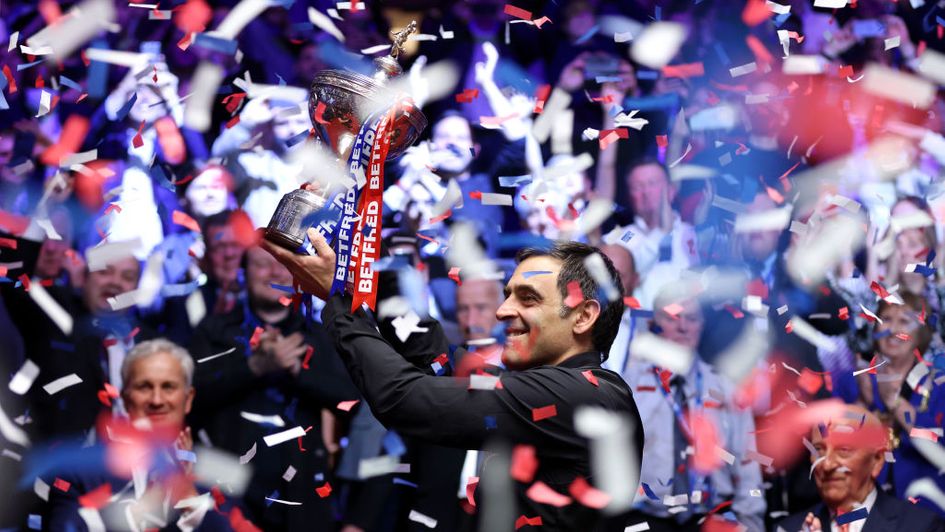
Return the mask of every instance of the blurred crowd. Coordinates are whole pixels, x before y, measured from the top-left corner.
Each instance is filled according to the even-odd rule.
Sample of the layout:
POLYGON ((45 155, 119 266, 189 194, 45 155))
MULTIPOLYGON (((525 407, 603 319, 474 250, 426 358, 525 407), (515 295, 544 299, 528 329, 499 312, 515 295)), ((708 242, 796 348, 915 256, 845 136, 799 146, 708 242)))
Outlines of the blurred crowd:
POLYGON ((418 142, 385 165, 382 239, 399 297, 379 298, 379 314, 440 321, 452 344, 442 361, 466 376, 483 362, 500 366, 505 327, 496 315, 517 250, 569 239, 597 246, 619 270, 626 310, 604 365, 629 383, 647 436, 633 519, 697 530, 711 514, 724 526, 773 531, 779 521, 820 502, 879 508, 874 491, 907 503, 896 512, 944 512, 945 276, 945 137, 945 7, 931 1, 655 1, 395 0, 384 2, 162 0, 147 4, 42 0, 0 3, 0 367, 10 386, 0 388, 0 529, 173 529, 298 530, 473 530, 476 507, 466 490, 483 459, 481 452, 441 447, 399 436, 379 423, 360 399, 319 320, 319 302, 296 294, 291 273, 257 244, 282 196, 308 182, 338 179, 317 128, 331 110, 309 107, 311 80, 327 68, 373 74, 373 59, 390 53, 390 33, 415 20, 419 27, 398 58, 405 74, 397 82, 429 120, 418 142), (833 400, 860 407, 882 426, 882 448, 865 467, 857 447, 834 450, 811 440, 809 413, 833 400), (65 57, 52 53, 60 44, 30 38, 74 21, 101 26, 65 57), (142 439, 140 417, 153 424, 142 439))

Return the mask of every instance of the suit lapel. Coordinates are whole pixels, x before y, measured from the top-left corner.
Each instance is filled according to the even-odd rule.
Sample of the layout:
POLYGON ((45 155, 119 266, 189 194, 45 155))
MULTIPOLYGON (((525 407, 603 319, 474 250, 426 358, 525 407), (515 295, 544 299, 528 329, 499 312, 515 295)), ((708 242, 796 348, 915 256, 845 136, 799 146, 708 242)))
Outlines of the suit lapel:
POLYGON ((861 532, 892 532, 896 530, 895 525, 898 517, 894 509, 890 509, 888 505, 889 496, 884 493, 881 489, 877 487, 877 497, 872 509, 867 518, 863 528, 861 532))

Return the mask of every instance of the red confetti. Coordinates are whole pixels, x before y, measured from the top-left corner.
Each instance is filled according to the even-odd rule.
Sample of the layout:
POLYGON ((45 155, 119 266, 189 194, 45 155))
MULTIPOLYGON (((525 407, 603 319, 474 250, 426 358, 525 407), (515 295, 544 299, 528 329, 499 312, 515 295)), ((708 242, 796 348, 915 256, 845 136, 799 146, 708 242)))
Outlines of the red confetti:
POLYGON ((785 326, 785 329, 786 333, 791 334, 793 331, 793 326, 792 322, 789 321, 785 326))
POLYGON ((546 84, 539 87, 536 91, 536 104, 533 113, 542 113, 544 105, 551 92, 551 84, 546 84))
POLYGON ((753 35, 748 35, 746 38, 746 43, 754 55, 759 66, 770 65, 774 62, 774 58, 761 41, 753 35))
POLYGON ((482 192, 478 190, 474 190, 476 191, 471 191, 468 196, 472 199, 480 200, 481 202, 482 196, 482 192))
POLYGON ((54 481, 53 486, 61 491, 66 492, 70 489, 71 483, 67 481, 57 477, 54 481))
POLYGON ((116 203, 111 203, 105 210, 103 214, 103 215, 107 215, 109 214, 113 211, 117 211, 117 213, 121 213, 122 211, 121 206, 116 203))
POLYGON ((542 520, 541 516, 538 516, 531 518, 521 515, 516 521, 515 525, 515 529, 517 530, 525 526, 542 526, 542 520))
POLYGON ((685 310, 679 303, 671 303, 671 304, 664 306, 662 310, 667 314, 674 318, 674 319, 678 319, 678 315, 685 310))
POLYGON ((535 422, 545 419, 553 417, 557 415, 556 405, 552 404, 544 407, 534 408, 532 410, 532 417, 535 422))
POLYGON ((316 488, 316 493, 322 498, 326 498, 331 494, 332 490, 330 483, 326 482, 323 486, 316 488))
POLYGON ((742 12, 742 19, 745 24, 750 27, 755 26, 763 22, 769 18, 773 12, 769 9, 765 0, 748 0, 742 12))
POLYGON ((582 477, 578 476, 571 484, 568 490, 572 497, 586 507, 597 509, 602 509, 610 503, 611 497, 607 494, 593 487, 582 477))
POLYGON ((455 266, 450 269, 448 273, 448 277, 452 280, 457 283, 458 287, 462 285, 462 282, 460 276, 460 267, 455 267, 455 266))
MULTIPOLYGON (((674 77, 681 78, 699 77, 705 75, 704 64, 701 62, 674 65, 668 65, 663 68, 662 72, 665 77, 670 78, 674 77)), ((665 137, 665 135, 660 135, 656 138, 665 137)))
POLYGON ((13 94, 17 92, 17 86, 14 78, 8 66, 4 65, 2 69, 3 73, 7 80, 9 89, 8 90, 9 94, 13 94))
POLYGON ((514 447, 511 459, 510 472, 510 477, 519 482, 528 483, 532 481, 537 470, 538 464, 535 447, 530 445, 521 444, 514 447))
POLYGON ((192 232, 200 233, 201 229, 197 221, 183 211, 175 210, 172 214, 172 221, 176 224, 191 230, 192 232))
POLYGON ((435 224, 444 220, 448 218, 452 215, 452 210, 448 209, 447 211, 440 215, 432 218, 429 220, 429 224, 435 224))
POLYGON ((29 291, 30 287, 30 280, 27 274, 26 275, 25 273, 20 275, 18 279, 21 283, 24 288, 25 291, 29 291))
POLYGON ((640 309, 641 305, 638 300, 634 297, 630 296, 623 297, 623 299, 626 306, 632 309, 640 309))
POLYGON ((504 5, 504 13, 513 17, 525 20, 532 20, 532 13, 524 9, 508 4, 504 5))
POLYGON ((689 420, 693 438, 694 453, 692 465, 697 471, 709 472, 718 468, 722 464, 717 450, 721 443, 718 428, 708 416, 696 412, 691 414, 689 420))
POLYGON ((474 494, 479 481, 479 477, 469 477, 466 487, 466 492, 468 503, 473 507, 477 506, 476 505, 474 494))
POLYGON ((581 373, 590 383, 599 388, 599 382, 597 377, 593 374, 592 370, 586 370, 581 373))
POLYGON ((247 95, 245 92, 241 92, 237 93, 231 94, 223 98, 222 102, 225 106, 227 111, 232 114, 237 110, 247 95))
POLYGON ((852 65, 846 65, 839 68, 838 73, 838 77, 854 77, 854 70, 852 65))
POLYGON ((822 377, 808 368, 805 367, 798 379, 798 386, 809 394, 814 395, 823 385, 823 381, 822 377))
POLYGON ((0 238, 0 248, 17 249, 18 243, 16 239, 8 238, 0 238))
POLYGON ((659 371, 658 377, 659 377, 662 388, 668 393, 671 393, 670 384, 673 375, 671 371, 664 369, 659 371))
POLYGON ((257 326, 254 330, 249 343, 251 349, 255 349, 259 346, 261 336, 264 331, 262 327, 257 326))
POLYGON ((575 307, 584 301, 583 293, 579 281, 570 281, 567 286, 568 295, 564 302, 567 307, 571 308, 575 307))
POLYGON ((132 145, 133 143, 134 148, 140 148, 143 144, 143 140, 141 134, 143 130, 145 123, 146 122, 142 121, 135 135, 132 140, 132 145))
POLYGON ((310 369, 309 365, 315 349, 311 346, 306 346, 307 349, 302 362, 302 368, 306 370, 310 369))
POLYGON ((572 499, 555 491, 546 484, 540 481, 533 484, 526 492, 526 496, 538 503, 550 505, 556 507, 561 507, 571 504, 572 499))
POLYGON ((99 509, 105 506, 112 494, 111 485, 106 482, 93 490, 79 497, 78 501, 81 507, 99 509))
POLYGON ((212 19, 212 10, 208 4, 203 0, 188 0, 186 4, 175 9, 174 23, 179 29, 185 33, 200 32, 205 30, 208 22, 212 19))
POLYGON ((329 122, 323 118, 323 116, 326 110, 326 106, 324 102, 319 101, 316 108, 313 118, 316 122, 328 126, 329 122))
POLYGON ((337 408, 342 411, 349 412, 356 404, 360 402, 360 400, 349 400, 347 401, 343 401, 338 403, 337 408))
POLYGON ((240 116, 236 115, 226 122, 225 127, 227 129, 229 129, 236 125, 240 122, 240 116))
POLYGON ((59 140, 48 148, 42 153, 40 158, 43 163, 47 165, 58 165, 60 160, 76 152, 81 146, 89 130, 89 121, 87 118, 77 114, 72 114, 66 121, 59 136, 59 140))
POLYGON ((119 397, 119 392, 116 387, 109 383, 104 383, 104 390, 109 397, 115 398, 119 397))
POLYGON ((457 103, 470 103, 479 96, 479 89, 473 88, 471 89, 465 89, 459 94, 455 95, 455 99, 457 103))

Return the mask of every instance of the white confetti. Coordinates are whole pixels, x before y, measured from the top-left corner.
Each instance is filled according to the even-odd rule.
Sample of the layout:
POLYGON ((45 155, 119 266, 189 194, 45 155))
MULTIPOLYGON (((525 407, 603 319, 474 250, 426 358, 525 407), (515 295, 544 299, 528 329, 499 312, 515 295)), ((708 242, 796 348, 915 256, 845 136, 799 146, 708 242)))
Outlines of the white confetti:
POLYGON ((305 436, 306 432, 302 427, 296 426, 294 428, 284 431, 266 436, 263 439, 267 446, 271 447, 293 439, 305 436))
POLYGON ((628 31, 629 32, 616 32, 614 35, 614 41, 617 43, 622 43, 632 41, 633 37, 632 33, 628 31))
POLYGON ((596 487, 611 497, 605 511, 609 514, 621 513, 629 508, 639 487, 639 465, 635 457, 637 451, 634 447, 633 431, 639 430, 628 417, 601 408, 584 406, 577 409, 574 418, 574 426, 577 433, 589 439, 590 465, 596 487))
POLYGON ((847 0, 814 0, 814 7, 828 8, 832 9, 841 8, 845 7, 847 4, 847 0))
POLYGON ((719 458, 728 464, 733 465, 735 461, 735 456, 723 448, 716 445, 716 452, 719 458))
POLYGON ((826 61, 822 56, 816 55, 800 55, 794 54, 785 58, 782 67, 783 73, 789 75, 814 75, 823 73, 826 66, 826 61))
POLYGON ((116 15, 114 4, 111 0, 86 0, 72 9, 58 20, 27 39, 27 44, 37 47, 50 46, 54 51, 51 57, 62 59, 67 57, 80 47, 100 33, 102 29, 114 23, 116 15))
POLYGON ((945 55, 932 49, 927 48, 918 59, 917 72, 927 78, 936 82, 941 85, 945 85, 945 55))
POLYGON ((491 375, 470 374, 469 379, 469 384, 468 389, 483 390, 494 390, 500 381, 499 377, 491 375))
POLYGON ((225 18, 213 32, 214 36, 232 40, 236 37, 247 24, 268 8, 278 4, 277 0, 242 0, 235 8, 231 9, 225 18))
POLYGON ((780 231, 787 227, 791 219, 791 207, 784 207, 786 208, 773 209, 755 213, 746 213, 740 214, 736 217, 734 229, 735 233, 748 233, 762 231, 780 231))
POLYGON ((900 36, 897 35, 893 37, 885 39, 884 44, 885 48, 883 49, 886 51, 896 48, 900 46, 900 36))
POLYGON ((652 333, 643 333, 635 336, 630 345, 631 356, 652 362, 658 366, 676 373, 686 374, 694 361, 694 353, 690 350, 677 343, 666 340, 652 333))
POLYGON ((211 110, 218 88, 224 77, 224 71, 221 66, 207 61, 202 61, 193 76, 191 86, 196 88, 185 105, 184 118, 185 125, 199 132, 205 132, 210 127, 211 119, 211 110))
POLYGON ((39 367, 31 360, 27 359, 11 380, 9 383, 9 389, 14 393, 18 395, 23 395, 29 390, 36 378, 40 372, 39 367))
POLYGON ((89 532, 106 532, 106 528, 101 516, 101 515, 97 509, 88 507, 83 507, 78 509, 79 516, 82 518, 89 532))
POLYGON ((255 442, 252 447, 245 453, 239 457, 239 461, 240 465, 244 465, 250 462, 255 455, 257 451, 257 445, 255 442))
POLYGON ((766 5, 773 13, 781 15, 785 14, 790 13, 791 9, 791 5, 784 5, 767 0, 766 5))
POLYGON ((202 363, 221 357, 234 352, 236 349, 235 347, 227 350, 223 352, 208 356, 197 360, 197 364, 202 363))
POLYGON ((107 242, 98 246, 90 248, 86 251, 86 256, 88 271, 92 272, 104 270, 110 264, 135 256, 135 251, 142 247, 142 243, 140 237, 136 239, 116 242, 107 242))
POLYGON ((241 411, 240 416, 247 420, 259 424, 270 424, 280 428, 286 426, 280 415, 264 415, 241 411))
POLYGON ((645 521, 643 522, 628 526, 624 530, 624 532, 642 532, 650 529, 649 523, 645 521))
POLYGON ((441 38, 446 39, 453 39, 454 37, 454 31, 450 30, 445 30, 442 24, 441 24, 439 28, 439 31, 441 38))
POLYGON ((376 457, 363 459, 359 461, 358 468, 358 478, 362 480, 393 473, 397 471, 399 464, 399 457, 391 455, 383 455, 376 457))
POLYGON ((29 292, 31 298, 46 314, 57 326, 64 334, 69 335, 72 333, 73 325, 73 318, 48 292, 38 281, 32 283, 29 292))
POLYGON ((282 477, 286 482, 291 482, 295 476, 297 471, 293 466, 289 465, 282 477))
POLYGON ((686 36, 686 28, 681 24, 670 22, 659 21, 650 24, 644 28, 642 33, 634 39, 631 49, 631 56, 636 62, 653 69, 661 69, 671 61, 685 40, 686 36))
POLYGON ((936 91, 935 85, 925 79, 881 65, 874 63, 869 63, 863 71, 864 77, 862 84, 862 89, 869 93, 907 105, 925 109, 929 107, 935 99, 936 91))
POLYGON ((854 371, 852 376, 857 376, 861 374, 869 372, 878 368, 886 364, 889 360, 882 360, 881 362, 873 366, 854 371))
POLYGON ((80 383, 84 381, 80 378, 77 374, 73 373, 50 382, 43 386, 43 388, 49 395, 53 395, 67 388, 80 383))
POLYGON ((513 206, 513 200, 512 196, 508 194, 490 193, 483 192, 481 195, 481 203, 484 205, 513 206))
POLYGON ((210 486, 219 485, 226 486, 228 495, 239 497, 244 493, 251 477, 252 469, 247 467, 240 467, 241 461, 232 455, 214 448, 199 446, 194 449, 197 457, 194 467, 194 475, 198 484, 210 486))
POLYGON ((7 415, 0 404, 0 435, 9 442, 25 447, 30 446, 30 440, 24 431, 7 417, 7 415))
POLYGON ((437 526, 437 520, 419 512, 413 509, 412 508, 408 516, 409 520, 419 523, 427 527, 432 529, 437 526))
POLYGON ((364 55, 373 55, 373 54, 389 50, 392 46, 388 44, 384 45, 383 43, 382 45, 378 45, 366 48, 360 50, 360 53, 364 55))
MULTIPOLYGON (((329 17, 325 15, 313 7, 309 7, 308 12, 309 21, 318 28, 331 35, 341 42, 345 42, 345 38, 343 34, 329 17)), ((390 45, 380 45, 360 51, 364 54, 372 54, 377 52, 386 47, 390 48, 390 45)))
POLYGON ((296 502, 283 500, 274 498, 266 497, 265 496, 265 500, 271 501, 277 503, 287 505, 297 506, 301 506, 303 504, 300 502, 296 502))
POLYGON ((9 42, 7 51, 13 51, 16 47, 18 42, 19 32, 20 31, 16 31, 10 34, 9 42))
POLYGON ((742 76, 757 71, 757 65, 755 62, 751 62, 737 67, 730 68, 730 74, 733 78, 742 76))

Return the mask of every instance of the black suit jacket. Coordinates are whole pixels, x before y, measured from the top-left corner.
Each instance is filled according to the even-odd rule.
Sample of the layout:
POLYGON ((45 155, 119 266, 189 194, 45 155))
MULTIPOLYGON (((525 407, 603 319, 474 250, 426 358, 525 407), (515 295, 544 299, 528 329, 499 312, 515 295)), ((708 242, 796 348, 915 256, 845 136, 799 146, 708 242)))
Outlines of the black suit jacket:
MULTIPOLYGON (((927 509, 889 495, 877 488, 877 498, 864 524, 862 532, 945 532, 945 522, 933 512, 927 509)), ((787 532, 797 532, 801 530, 807 513, 813 513, 820 518, 822 529, 829 532, 831 523, 829 511, 825 504, 820 503, 804 511, 791 515, 778 524, 778 529, 787 532)))
MULTIPOLYGON (((387 322, 380 325, 381 333, 362 311, 351 313, 351 298, 335 295, 327 301, 322 318, 355 383, 362 392, 378 420, 403 435, 441 445, 469 449, 482 449, 488 441, 500 440, 510 444, 528 444, 535 447, 538 467, 534 480, 543 482, 559 493, 565 494, 577 476, 591 479, 588 442, 574 430, 574 413, 579 406, 592 405, 622 414, 635 424, 635 442, 627 441, 627 448, 635 444, 637 466, 642 458, 643 432, 639 415, 630 390, 618 374, 600 368, 600 353, 592 352, 576 355, 557 366, 542 366, 503 375, 501 390, 469 390, 469 379, 436 377, 430 374, 429 367, 437 357, 448 352, 448 346, 437 321, 429 320, 420 323, 430 332, 412 334, 405 345, 396 341, 387 322), (556 415, 534 422, 535 408, 555 406, 556 415), (599 383, 596 387, 583 374, 589 370, 599 383)), ((543 530, 592 530, 600 521, 599 513, 573 502, 560 508, 535 502, 524 494, 530 485, 516 484, 514 488, 517 505, 512 520, 521 515, 530 518, 541 517, 543 530)), ((508 476, 508 462, 486 459, 481 486, 508 476)), ((509 508, 508 501, 487 500, 482 505, 509 508)))

